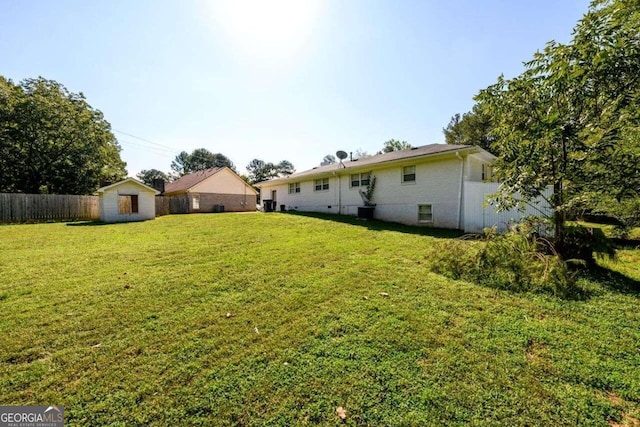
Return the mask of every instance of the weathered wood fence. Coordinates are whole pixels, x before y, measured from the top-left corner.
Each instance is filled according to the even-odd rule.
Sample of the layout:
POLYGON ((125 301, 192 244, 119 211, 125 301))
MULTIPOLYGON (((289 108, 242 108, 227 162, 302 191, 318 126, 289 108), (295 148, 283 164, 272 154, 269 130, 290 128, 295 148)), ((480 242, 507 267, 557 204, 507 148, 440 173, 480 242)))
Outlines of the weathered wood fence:
POLYGON ((167 196, 155 196, 156 212, 156 216, 159 216, 171 214, 185 214, 189 212, 189 199, 187 195, 167 196))
MULTIPOLYGON (((61 221, 78 220, 100 220, 99 203, 99 197, 88 195, 61 195, 39 194, 5 193, 0 193, 0 223, 21 222, 61 221)), ((176 196, 155 196, 156 216, 172 214, 182 214, 189 213, 189 200, 187 195, 180 195, 176 196)))
POLYGON ((99 220, 99 196, 75 195, 26 194, 14 193, 0 193, 0 222, 54 221, 77 220, 99 220))

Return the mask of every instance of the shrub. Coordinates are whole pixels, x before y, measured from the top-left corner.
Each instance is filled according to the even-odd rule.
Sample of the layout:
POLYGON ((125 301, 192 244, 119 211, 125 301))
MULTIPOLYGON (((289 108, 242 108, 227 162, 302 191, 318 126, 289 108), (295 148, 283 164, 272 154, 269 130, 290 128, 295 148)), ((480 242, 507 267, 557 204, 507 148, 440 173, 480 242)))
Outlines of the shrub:
POLYGON ((430 257, 430 262, 431 270, 436 273, 455 280, 467 278, 468 272, 476 269, 477 255, 478 251, 477 246, 458 239, 456 240, 449 240, 445 242, 438 242, 433 253, 430 257))
POLYGON ((436 245, 431 264, 432 271, 453 279, 461 279, 491 287, 519 292, 541 292, 563 297, 576 291, 574 274, 570 271, 566 264, 554 251, 550 243, 534 234, 528 234, 523 231, 511 231, 504 234, 497 234, 493 230, 486 233, 481 242, 473 243, 458 241, 436 245))

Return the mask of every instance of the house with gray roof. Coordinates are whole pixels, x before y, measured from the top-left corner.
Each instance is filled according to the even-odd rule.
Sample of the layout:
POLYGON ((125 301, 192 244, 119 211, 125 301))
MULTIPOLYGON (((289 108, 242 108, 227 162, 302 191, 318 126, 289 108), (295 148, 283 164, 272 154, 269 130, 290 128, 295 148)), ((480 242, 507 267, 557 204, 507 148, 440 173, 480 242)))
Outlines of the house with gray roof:
POLYGON ((373 214, 376 219, 412 225, 456 229, 474 232, 493 226, 504 229, 507 223, 532 212, 509 212, 497 213, 494 208, 485 204, 486 196, 496 191, 499 185, 492 180, 492 168, 496 160, 494 155, 477 146, 440 144, 431 144, 409 149, 326 165, 257 184, 261 191, 262 203, 290 210, 355 215, 367 211, 362 209, 365 204, 374 205, 373 214), (375 184, 369 201, 365 197, 375 179, 375 184))

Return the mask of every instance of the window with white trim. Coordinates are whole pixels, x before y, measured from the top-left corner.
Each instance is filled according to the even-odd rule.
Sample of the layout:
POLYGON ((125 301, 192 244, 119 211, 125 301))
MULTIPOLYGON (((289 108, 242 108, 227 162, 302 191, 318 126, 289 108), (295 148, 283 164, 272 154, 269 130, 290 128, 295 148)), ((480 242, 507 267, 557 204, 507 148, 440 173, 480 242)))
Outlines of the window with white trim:
POLYGON ((415 183, 416 179, 416 167, 414 166, 404 166, 402 170, 402 182, 405 183, 415 183))
POLYGON ((350 183, 351 187, 353 187, 368 186, 370 182, 371 172, 367 172, 365 173, 355 174, 351 174, 350 179, 350 183))
POLYGON ((192 198, 192 209, 195 210, 199 210, 200 208, 200 196, 199 194, 195 194, 192 198))
POLYGON ((302 192, 301 191, 300 183, 298 182, 296 183, 289 183, 288 189, 288 193, 290 194, 294 194, 302 192))
POLYGON ((418 205, 418 222, 423 223, 432 223, 433 221, 433 216, 432 205, 430 204, 424 204, 422 205, 418 205))
POLYGON ((322 191, 329 190, 329 181, 328 177, 323 179, 319 179, 314 181, 314 190, 317 191, 322 191))

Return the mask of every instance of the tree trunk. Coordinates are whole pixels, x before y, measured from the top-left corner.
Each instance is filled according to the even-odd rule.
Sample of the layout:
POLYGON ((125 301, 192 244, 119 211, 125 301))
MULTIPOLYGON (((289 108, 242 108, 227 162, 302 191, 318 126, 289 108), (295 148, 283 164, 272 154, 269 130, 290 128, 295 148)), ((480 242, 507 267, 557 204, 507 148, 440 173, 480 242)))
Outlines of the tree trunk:
POLYGON ((565 225, 565 213, 562 207, 563 202, 562 193, 563 189, 562 182, 560 181, 554 183, 554 193, 553 197, 554 205, 554 214, 553 212, 555 231, 555 247, 560 256, 564 258, 565 252, 565 238, 566 234, 565 225))

